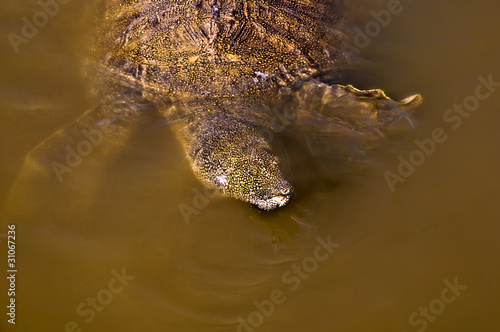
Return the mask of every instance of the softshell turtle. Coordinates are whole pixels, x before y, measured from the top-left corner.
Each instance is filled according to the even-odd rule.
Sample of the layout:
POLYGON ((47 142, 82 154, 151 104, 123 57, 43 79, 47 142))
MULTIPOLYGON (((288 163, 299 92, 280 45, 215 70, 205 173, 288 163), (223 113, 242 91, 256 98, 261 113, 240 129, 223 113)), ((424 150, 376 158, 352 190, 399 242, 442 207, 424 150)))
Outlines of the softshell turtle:
MULTIPOLYGON (((101 103, 68 127, 59 131, 32 152, 29 158, 36 162, 36 156, 54 147, 55 140, 67 140, 70 133, 83 132, 88 138, 101 139, 94 130, 101 129, 101 134, 111 127, 126 127, 138 123, 152 105, 170 122, 183 146, 196 176, 208 187, 217 189, 225 195, 249 202, 264 210, 271 210, 285 205, 294 194, 294 189, 281 170, 284 161, 273 152, 271 130, 276 130, 277 122, 306 131, 334 135, 351 135, 367 142, 384 136, 382 129, 406 114, 407 110, 420 103, 420 96, 416 95, 399 102, 392 101, 380 90, 359 90, 353 87, 322 82, 322 78, 334 69, 342 58, 342 10, 335 0, 240 0, 123 0, 105 2, 105 17, 100 23, 95 49, 103 79, 101 103)), ((59 180, 69 172, 68 165, 52 162, 51 167, 59 180)))

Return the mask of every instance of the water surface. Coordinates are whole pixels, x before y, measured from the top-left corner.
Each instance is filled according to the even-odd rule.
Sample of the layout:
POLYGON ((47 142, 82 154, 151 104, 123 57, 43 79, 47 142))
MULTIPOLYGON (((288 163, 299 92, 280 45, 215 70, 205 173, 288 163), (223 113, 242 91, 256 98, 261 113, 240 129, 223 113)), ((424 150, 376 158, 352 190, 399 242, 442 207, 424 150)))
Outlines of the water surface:
MULTIPOLYGON (((220 197, 198 198, 204 189, 192 173, 181 148, 167 126, 150 123, 126 139, 109 159, 98 147, 60 182, 28 178, 22 183, 20 195, 10 200, 28 152, 57 130, 69 124, 94 105, 92 78, 82 75, 83 64, 80 55, 88 45, 89 17, 98 9, 90 3, 71 2, 60 6, 58 13, 15 53, 7 38, 2 39, 1 113, 2 157, 0 196, 5 205, 0 233, 7 234, 7 224, 16 224, 17 264, 16 327, 8 323, 4 312, 0 321, 2 331, 72 331, 75 325, 83 331, 238 331, 274 331, 497 331, 500 268, 497 264, 500 196, 498 135, 500 90, 497 86, 460 125, 442 119, 446 111, 475 93, 481 77, 500 83, 498 2, 432 1, 400 1, 402 10, 345 65, 345 79, 359 88, 381 88, 396 99, 420 92, 426 101, 415 114, 416 133, 402 137, 400 150, 380 151, 374 167, 331 179, 318 163, 301 150, 293 135, 282 135, 287 146, 298 195, 288 206, 272 213, 262 213, 244 203, 220 197), (407 159, 417 147, 413 139, 428 140, 438 128, 446 138, 402 183, 397 182, 392 191, 383 174, 388 171, 398 174, 399 155, 407 159), (196 214, 182 216, 179 206, 196 208, 196 214), (321 241, 332 242, 331 252, 321 247, 321 241), (449 283, 463 285, 449 291, 449 283), (428 315, 418 310, 429 307, 428 315)), ((20 30, 22 16, 30 17, 40 9, 34 0, 2 4, 2 34, 20 30)), ((369 11, 387 10, 387 1, 365 0, 349 2, 355 25, 362 29, 375 19, 369 11)), ((0 285, 3 306, 8 303, 6 278, 0 285)), ((1 238, 3 261, 7 259, 6 239, 1 238)))

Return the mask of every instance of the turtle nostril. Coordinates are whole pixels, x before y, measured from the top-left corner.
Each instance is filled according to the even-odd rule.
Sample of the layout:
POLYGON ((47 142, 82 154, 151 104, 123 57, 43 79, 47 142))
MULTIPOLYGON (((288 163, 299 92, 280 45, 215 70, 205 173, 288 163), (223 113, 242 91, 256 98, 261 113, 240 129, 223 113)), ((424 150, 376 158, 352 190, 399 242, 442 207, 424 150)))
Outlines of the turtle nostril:
POLYGON ((279 191, 279 192, 281 195, 285 195, 289 196, 293 195, 294 192, 294 188, 288 185, 286 187, 282 187, 279 191))
POLYGON ((280 190, 280 192, 282 195, 286 195, 290 194, 290 189, 288 188, 284 188, 280 190))

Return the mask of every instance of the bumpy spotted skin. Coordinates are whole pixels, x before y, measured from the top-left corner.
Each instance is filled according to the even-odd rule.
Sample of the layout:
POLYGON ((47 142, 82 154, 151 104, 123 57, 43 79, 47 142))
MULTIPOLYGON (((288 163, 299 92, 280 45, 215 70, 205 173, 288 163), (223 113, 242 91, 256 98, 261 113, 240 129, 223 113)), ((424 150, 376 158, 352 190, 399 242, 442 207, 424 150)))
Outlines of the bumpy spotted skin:
POLYGON ((252 0, 235 1, 231 0, 145 0, 141 1, 122 1, 110 2, 106 22, 103 29, 104 41, 100 52, 107 67, 129 79, 138 81, 141 85, 186 98, 190 96, 237 96, 271 88, 280 82, 294 79, 299 75, 310 74, 321 68, 330 68, 337 57, 339 43, 334 25, 339 22, 339 12, 333 0, 300 1, 252 0))
POLYGON ((283 161, 274 154, 272 146, 269 141, 274 137, 268 126, 271 121, 269 107, 259 98, 247 98, 221 98, 205 100, 201 103, 196 102, 183 106, 189 108, 191 114, 189 118, 185 119, 178 134, 185 147, 194 172, 209 187, 216 188, 226 195, 249 202, 265 210, 271 210, 286 204, 294 193, 294 189, 285 179, 280 169, 280 165, 283 161), (256 110, 260 111, 259 116, 255 116, 256 110))

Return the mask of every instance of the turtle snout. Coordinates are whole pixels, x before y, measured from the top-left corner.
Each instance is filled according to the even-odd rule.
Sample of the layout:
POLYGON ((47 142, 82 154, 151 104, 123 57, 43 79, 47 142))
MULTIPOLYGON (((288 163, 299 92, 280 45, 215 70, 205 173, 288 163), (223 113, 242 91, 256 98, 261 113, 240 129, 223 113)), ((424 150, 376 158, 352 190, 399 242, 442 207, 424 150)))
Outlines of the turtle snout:
POLYGON ((256 205, 261 209, 266 210, 273 210, 279 207, 286 205, 294 195, 294 190, 292 186, 286 181, 282 181, 280 184, 278 189, 273 191, 275 192, 267 197, 270 197, 266 199, 257 199, 252 202, 256 205))
POLYGON ((281 207, 287 204, 288 202, 294 195, 293 191, 292 190, 291 192, 284 194, 272 197, 270 200, 271 202, 276 204, 276 207, 281 207))

